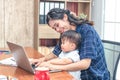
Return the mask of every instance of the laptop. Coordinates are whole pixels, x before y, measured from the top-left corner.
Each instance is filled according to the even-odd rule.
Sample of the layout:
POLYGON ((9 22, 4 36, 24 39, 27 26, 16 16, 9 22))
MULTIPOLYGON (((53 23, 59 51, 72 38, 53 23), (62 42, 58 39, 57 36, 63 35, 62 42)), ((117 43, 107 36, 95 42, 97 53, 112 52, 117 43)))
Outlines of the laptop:
MULTIPOLYGON (((11 52, 12 53, 18 67, 19 67, 33 74, 35 73, 35 65, 30 64, 30 62, 23 47, 17 44, 10 42, 7 41, 7 44, 11 52)), ((62 70, 60 70, 51 70, 48 72, 58 72, 62 70)))
POLYGON ((18 67, 19 67, 33 74, 34 74, 35 70, 34 72, 34 65, 31 65, 29 60, 23 47, 17 44, 9 42, 7 42, 7 44, 11 52, 12 53, 18 67))

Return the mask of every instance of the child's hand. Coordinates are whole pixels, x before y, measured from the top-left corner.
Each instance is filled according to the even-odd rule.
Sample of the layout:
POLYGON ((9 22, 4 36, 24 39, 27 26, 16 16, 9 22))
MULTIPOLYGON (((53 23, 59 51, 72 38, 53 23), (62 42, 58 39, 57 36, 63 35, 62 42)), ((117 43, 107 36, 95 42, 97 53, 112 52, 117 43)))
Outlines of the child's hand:
POLYGON ((43 62, 38 66, 41 67, 46 67, 50 69, 48 70, 54 70, 54 65, 53 65, 49 62, 43 62))
POLYGON ((32 59, 30 62, 30 63, 36 65, 34 66, 39 66, 44 60, 44 58, 40 58, 38 59, 32 59))

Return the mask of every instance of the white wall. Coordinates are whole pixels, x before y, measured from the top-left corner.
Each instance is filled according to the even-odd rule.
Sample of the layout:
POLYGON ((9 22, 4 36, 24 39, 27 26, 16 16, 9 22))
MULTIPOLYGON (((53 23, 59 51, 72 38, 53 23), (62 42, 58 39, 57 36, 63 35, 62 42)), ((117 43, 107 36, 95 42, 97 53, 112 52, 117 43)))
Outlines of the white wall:
POLYGON ((94 24, 94 26, 96 30, 102 39, 103 37, 103 28, 104 14, 104 0, 92 0, 92 4, 91 7, 92 5, 91 9, 92 7, 91 15, 91 17, 92 15, 91 20, 94 21, 95 26, 94 24))
POLYGON ((20 44, 23 46, 27 46, 34 47, 34 39, 35 41, 34 36, 37 36, 34 33, 36 32, 34 31, 37 26, 34 27, 34 23, 36 23, 34 19, 34 1, 37 1, 35 0, 0 0, 0 48, 7 48, 6 41, 9 41, 20 44))

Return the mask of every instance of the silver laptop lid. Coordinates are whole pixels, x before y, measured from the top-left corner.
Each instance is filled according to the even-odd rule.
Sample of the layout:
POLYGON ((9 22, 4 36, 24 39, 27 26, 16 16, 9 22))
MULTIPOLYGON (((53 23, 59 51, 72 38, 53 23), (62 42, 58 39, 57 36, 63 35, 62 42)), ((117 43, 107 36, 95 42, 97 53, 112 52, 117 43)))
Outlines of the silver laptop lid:
POLYGON ((10 50, 13 55, 13 56, 15 59, 17 66, 25 70, 30 72, 30 73, 34 74, 34 70, 31 65, 29 61, 25 51, 23 47, 17 44, 10 42, 7 41, 7 44, 10 50))

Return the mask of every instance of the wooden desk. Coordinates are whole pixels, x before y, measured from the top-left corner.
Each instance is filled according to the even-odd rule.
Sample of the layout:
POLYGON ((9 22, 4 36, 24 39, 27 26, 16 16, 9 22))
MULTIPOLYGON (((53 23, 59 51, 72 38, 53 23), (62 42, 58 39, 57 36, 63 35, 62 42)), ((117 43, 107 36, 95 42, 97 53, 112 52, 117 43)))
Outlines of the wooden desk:
MULTIPOLYGON (((12 76, 18 78, 18 80, 34 80, 34 75, 18 67, 8 66, 6 66, 0 65, 0 75, 12 76)), ((65 71, 61 71, 63 72, 51 73, 50 74, 50 80, 72 80, 73 77, 65 71)), ((28 57, 33 58, 37 58, 42 57, 42 55, 32 48, 28 47, 25 47, 25 49, 27 53, 28 57)), ((0 56, 0 60, 3 59, 7 58, 12 56, 12 54, 1 54, 0 56)))

